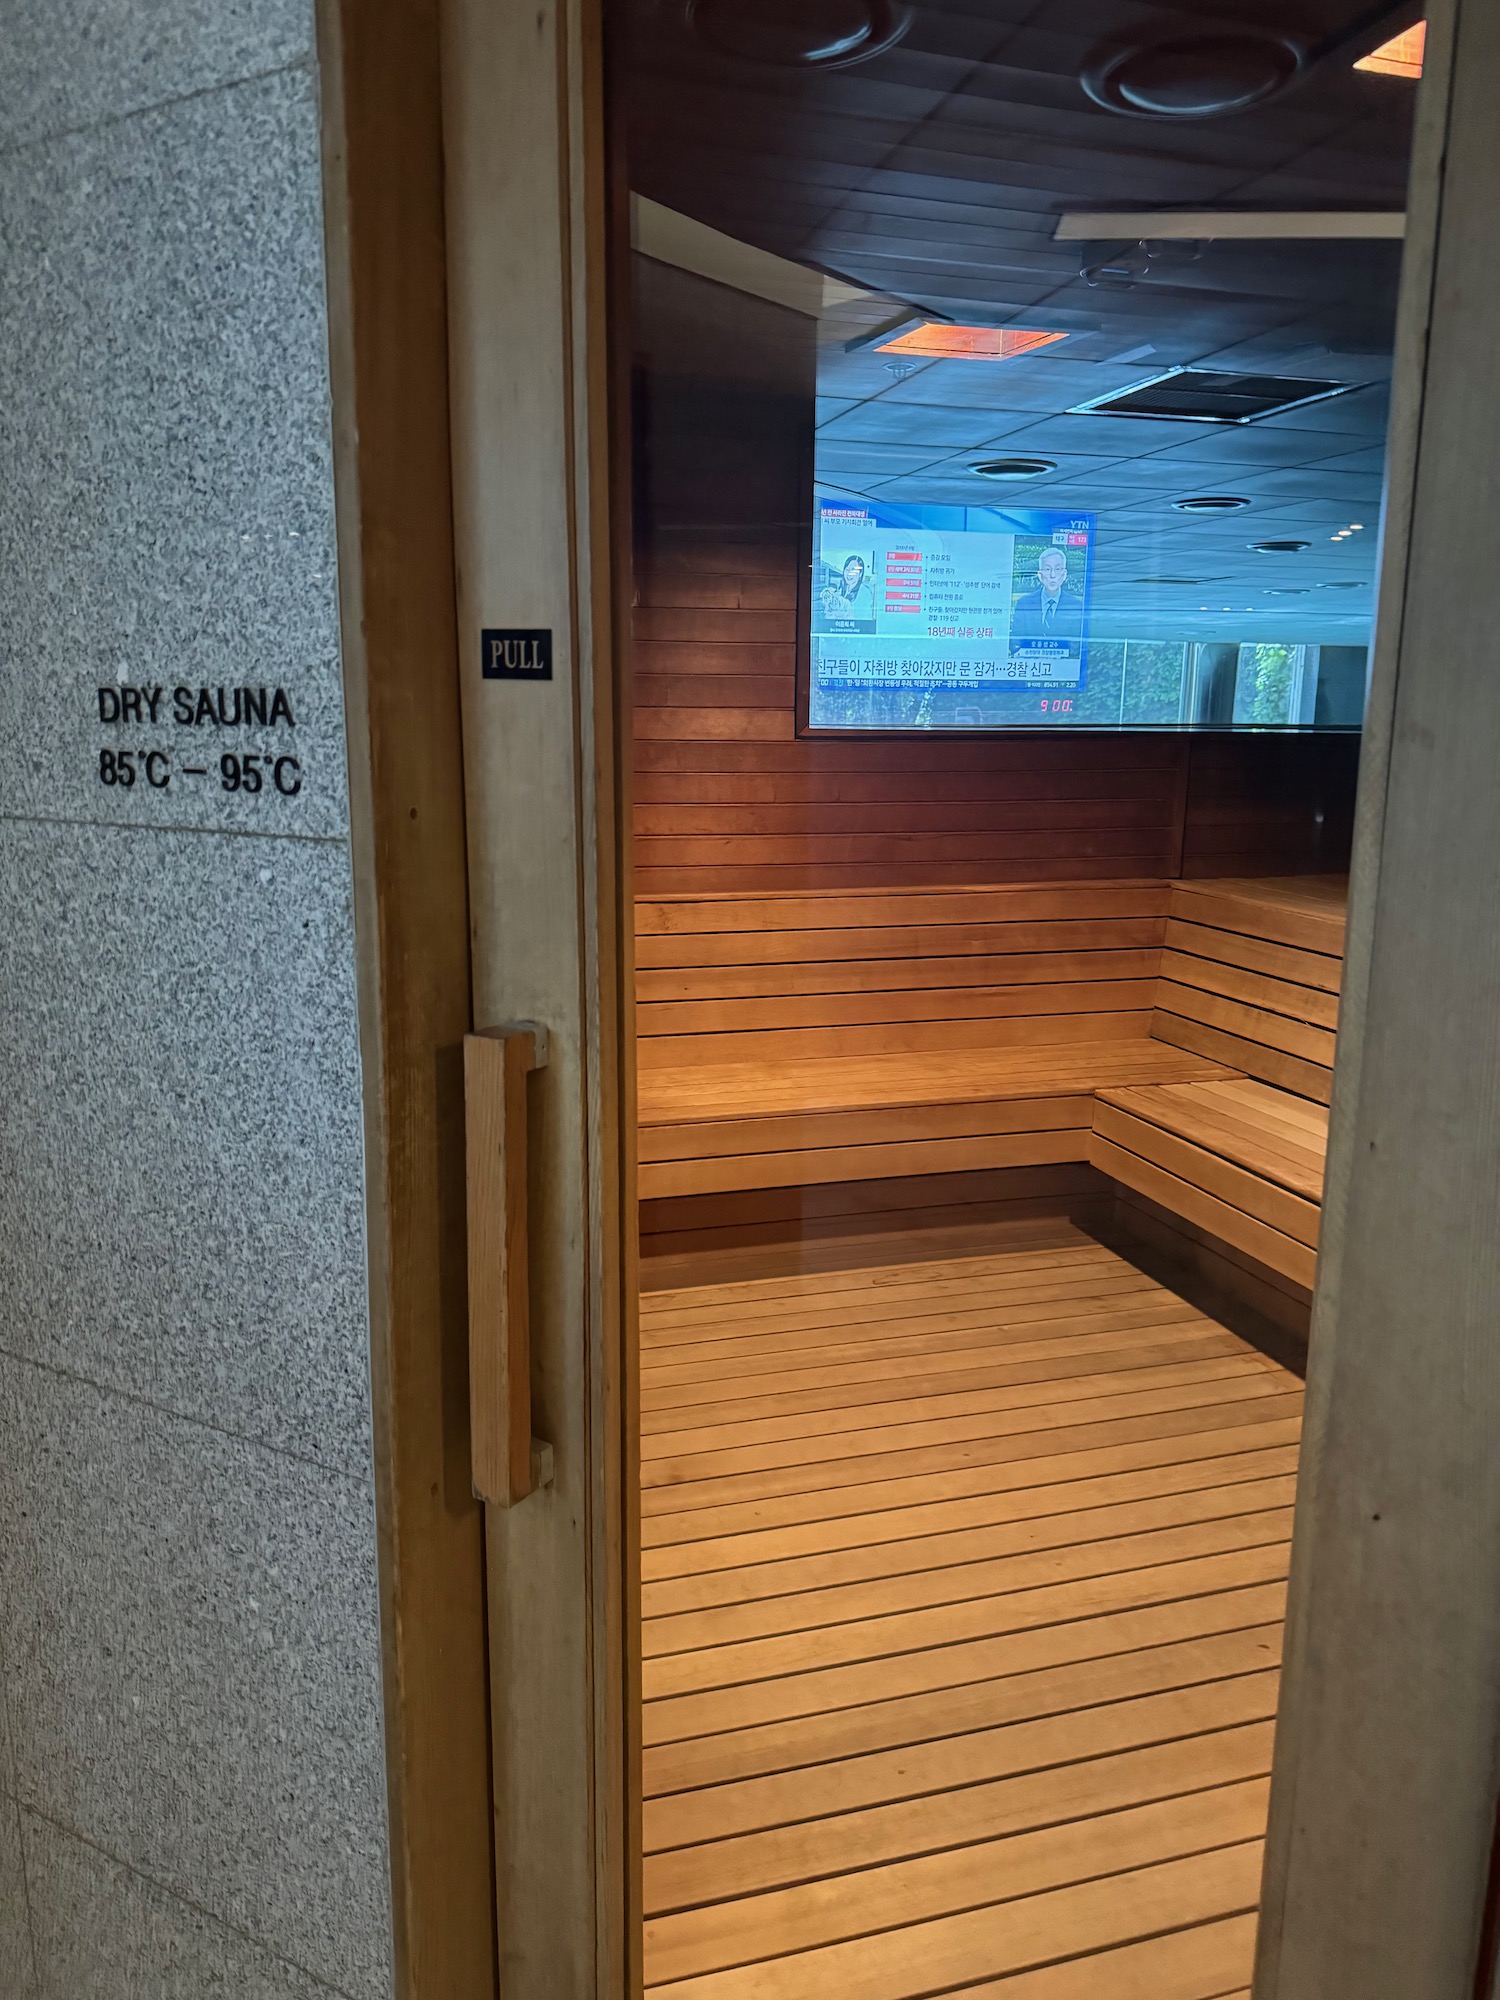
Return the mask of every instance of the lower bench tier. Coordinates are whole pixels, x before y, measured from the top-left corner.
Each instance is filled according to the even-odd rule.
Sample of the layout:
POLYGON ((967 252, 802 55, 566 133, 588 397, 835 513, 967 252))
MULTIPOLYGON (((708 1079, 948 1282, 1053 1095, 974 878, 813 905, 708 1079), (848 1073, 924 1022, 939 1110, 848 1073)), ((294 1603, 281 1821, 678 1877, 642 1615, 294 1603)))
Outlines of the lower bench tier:
POLYGON ((643 1071, 640 1077, 640 1196, 645 1198, 1087 1160, 1098 1091, 1232 1078, 1230 1067, 1141 1036, 1127 1040, 1023 1048, 969 1049, 643 1071))
POLYGON ((1328 1116, 1321 1106, 1160 1042, 1135 1040, 1064 1048, 965 1051, 649 1072, 641 1078, 640 1194, 645 1200, 1083 1161, 1304 1287, 1314 1283, 1328 1116))
POLYGON ((1305 1287, 1314 1284, 1329 1116, 1322 1106, 1246 1077, 1099 1092, 1087 1159, 1099 1170, 1305 1287))

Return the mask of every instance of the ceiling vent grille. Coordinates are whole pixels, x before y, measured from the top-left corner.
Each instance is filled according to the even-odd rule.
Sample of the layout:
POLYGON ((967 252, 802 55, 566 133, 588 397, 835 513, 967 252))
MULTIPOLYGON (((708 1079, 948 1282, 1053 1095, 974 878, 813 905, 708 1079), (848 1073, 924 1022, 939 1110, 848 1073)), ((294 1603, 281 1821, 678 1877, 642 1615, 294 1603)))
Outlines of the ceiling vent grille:
POLYGON ((1076 407, 1071 413, 1215 423, 1245 424, 1345 393, 1358 384, 1182 367, 1076 407))

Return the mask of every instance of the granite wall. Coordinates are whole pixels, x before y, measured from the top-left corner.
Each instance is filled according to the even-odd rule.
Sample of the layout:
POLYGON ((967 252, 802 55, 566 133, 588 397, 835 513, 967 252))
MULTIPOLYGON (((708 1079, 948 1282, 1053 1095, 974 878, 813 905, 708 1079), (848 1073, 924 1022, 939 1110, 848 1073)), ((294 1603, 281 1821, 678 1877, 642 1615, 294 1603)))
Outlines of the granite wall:
POLYGON ((0 2000, 376 2000, 392 1981, 348 803, 337 619, 317 76, 310 0, 20 0, 6 9, 0 57, 0 2000))

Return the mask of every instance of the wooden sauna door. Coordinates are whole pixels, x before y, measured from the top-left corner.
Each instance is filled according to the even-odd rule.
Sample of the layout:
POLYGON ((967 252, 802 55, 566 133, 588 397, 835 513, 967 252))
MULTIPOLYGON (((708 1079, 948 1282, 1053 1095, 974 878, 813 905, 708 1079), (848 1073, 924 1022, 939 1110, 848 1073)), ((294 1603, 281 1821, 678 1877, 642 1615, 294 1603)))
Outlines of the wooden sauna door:
POLYGON ((624 1990, 627 1981, 626 1630, 623 1396, 633 1254, 621 868, 617 838, 605 330, 608 323, 597 8, 563 0, 519 7, 450 0, 443 21, 450 381, 475 1031, 468 1067, 470 1367, 476 1470, 485 1506, 499 1972, 505 2000, 572 2000, 624 1990), (514 1318, 529 1309, 529 1345, 496 1362, 482 1295, 500 1289, 514 1318), (503 1129, 506 1169, 476 1188, 475 1160, 503 1129), (504 1076, 493 1038, 520 1029, 520 1070, 504 1076), (524 1248, 530 1271, 517 1304, 513 1260, 524 1248))
MULTIPOLYGON (((623 520, 608 453, 611 300, 606 188, 595 10, 564 0, 524 10, 448 0, 446 97, 453 428, 476 1027, 540 1023, 550 1047, 531 1094, 532 1430, 551 1451, 551 1482, 487 1516, 499 1946, 506 2000, 572 2000, 633 1991, 640 1981, 635 1590, 634 1227, 627 847, 621 833, 614 543, 623 520)), ((1313 1372, 1321 1477, 1304 1484, 1298 1528, 1299 1598, 1272 1829, 1259 2000, 1406 2000, 1417 1992, 1461 1999, 1478 1949, 1494 1809, 1500 1630, 1475 1616, 1460 1564, 1429 1559, 1476 1531, 1495 1557, 1495 1455, 1456 1449, 1500 1409, 1500 1366, 1479 1335, 1460 1242, 1432 1276, 1426 1321, 1409 1289, 1395 1312, 1371 1297, 1357 1339, 1340 1341, 1340 1293, 1323 1301, 1327 1357, 1313 1372), (1405 1509, 1390 1535, 1373 1537, 1347 1504, 1371 1480, 1391 1482, 1405 1509), (1464 1334, 1411 1362, 1410 1338, 1441 1309, 1464 1334), (1431 1633, 1463 1633, 1459 1664, 1436 1655, 1431 1633), (1410 1618, 1403 1593, 1421 1584, 1423 1618, 1410 1618), (1361 1969, 1353 1988, 1338 1983, 1353 1951, 1361 1969)), ((1412 213, 1412 245, 1429 288, 1408 284, 1375 720, 1377 789, 1366 788, 1356 1034, 1363 1034, 1367 987, 1426 1060, 1412 971, 1383 942, 1410 923, 1423 940, 1421 976, 1443 965, 1463 1026, 1491 1075, 1495 1011, 1472 964, 1454 962, 1492 888, 1481 864, 1496 846, 1472 749, 1496 714, 1494 682, 1458 670, 1484 653, 1499 616, 1460 615, 1451 558, 1458 548, 1478 602, 1500 571, 1490 508, 1455 516, 1453 494, 1485 494, 1481 459, 1500 429, 1491 394, 1497 227, 1479 195, 1500 32, 1478 0, 1433 8, 1435 91, 1412 213), (1398 679, 1410 603, 1425 617, 1424 686, 1401 736, 1398 679), (1470 718, 1467 740, 1422 696, 1451 672, 1470 718), (1420 488, 1418 443, 1430 434, 1450 462, 1420 488), (1448 69, 1455 18, 1470 55, 1456 93, 1448 69), (1425 354, 1447 338, 1451 374, 1428 383, 1425 354), (1456 781, 1422 761, 1441 736, 1456 781), (1446 875, 1428 837, 1439 820, 1448 838, 1446 875), (1454 244, 1430 326, 1431 279, 1454 244), (1466 179, 1442 180, 1445 141, 1466 179)), ((1496 1171, 1473 1119, 1454 1114, 1468 1151, 1403 1095, 1401 1050, 1362 1043, 1344 1089, 1327 1253, 1352 1291, 1346 1240, 1371 1274, 1445 1195, 1480 1237, 1496 1171), (1439 1179, 1412 1178, 1405 1210, 1371 1164, 1382 1133, 1372 1090, 1402 1111, 1413 1146, 1450 1147, 1439 1179)), ((1434 1069, 1432 1083, 1463 1107, 1462 1076, 1434 1069)))

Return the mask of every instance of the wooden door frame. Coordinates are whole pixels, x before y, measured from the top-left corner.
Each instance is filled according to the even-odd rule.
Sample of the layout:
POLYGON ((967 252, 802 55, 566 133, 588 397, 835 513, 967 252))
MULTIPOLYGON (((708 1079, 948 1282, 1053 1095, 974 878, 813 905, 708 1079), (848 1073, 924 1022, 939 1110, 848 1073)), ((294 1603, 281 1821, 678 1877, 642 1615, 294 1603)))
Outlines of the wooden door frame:
POLYGON ((635 1287, 634 1108, 626 817, 615 650, 619 461, 611 428, 613 297, 600 0, 443 0, 441 15, 451 437, 475 1026, 536 1020, 550 1035, 549 1063, 532 1081, 532 1427, 554 1452, 553 1482, 512 1507, 487 1506, 485 1528, 500 1982, 507 2000, 574 2000, 626 1991, 640 1976, 631 1779, 635 1597, 626 1568, 635 1425, 630 1419, 635 1287), (481 634, 497 629, 550 631, 553 678, 541 682, 486 679, 481 634))
POLYGON ((365 1108, 368 1254, 395 1980, 398 2000, 494 2000, 497 1982, 483 1528, 469 1469, 461 1048, 472 1017, 449 431, 443 174, 437 0, 318 0, 334 467, 365 1108))
POLYGON ((629 461, 610 441, 602 85, 596 0, 520 9, 433 0, 318 0, 335 467, 366 1107, 369 1255, 396 1989, 401 2000, 480 2000, 624 1993, 639 1985, 638 1835, 630 1829, 635 1593, 622 1565, 633 1489, 628 1327, 634 1301, 630 935, 620 904, 627 822, 615 780, 622 694, 609 639, 629 570, 608 560, 629 461), (474 1501, 469 1449, 462 1042, 470 1028, 521 1013, 546 1017, 565 1051, 541 1114, 553 1138, 539 1177, 544 1230, 579 1246, 575 1272, 544 1250, 536 1293, 539 1430, 555 1426, 559 1484, 505 1516, 474 1501), (568 912, 509 906, 474 849, 511 754, 485 710, 479 674, 474 619, 557 624, 564 713, 551 715, 551 740, 569 745, 572 918, 545 974, 546 940, 524 924, 568 912), (558 369, 567 459, 505 454, 514 484, 565 495, 567 579, 544 612, 508 601, 476 607, 475 588, 510 590, 485 563, 496 439, 484 395, 521 380, 516 353, 558 369), (538 221, 530 190, 551 191, 557 285, 517 291, 520 310, 561 313, 548 347, 504 345, 486 249, 505 257, 538 221), (491 178, 506 162, 483 148, 528 60, 546 71, 525 109, 556 121, 521 185, 530 214, 508 214, 491 178), (519 1628, 530 1662, 531 1723, 549 1691, 566 1693, 519 1747, 492 1728, 491 1651, 515 1647, 519 1628), (544 1542, 549 1561, 524 1610, 505 1575, 518 1537, 544 1542), (515 55, 495 42, 531 23, 545 43, 515 55), (548 1741, 568 1767, 561 1786, 543 1768, 548 1741), (518 948, 496 967, 497 923, 518 948), (539 1825, 526 1801, 551 1798, 539 1825))
MULTIPOLYGON (((1500 1176, 1483 1108, 1500 1067, 1500 971, 1482 923, 1500 829, 1487 821, 1489 744, 1500 738, 1500 682, 1483 671, 1500 563, 1487 482, 1500 450, 1495 398, 1500 227, 1490 213, 1492 80, 1500 71, 1500 17, 1488 0, 1434 0, 1410 220, 1376 660, 1362 777, 1344 1009, 1256 1993, 1257 2000, 1470 2000, 1481 1950, 1500 1775, 1500 1465, 1500 1354, 1486 1318, 1500 1287, 1492 1249, 1500 1176)), ((463 740, 461 681, 477 670, 455 587, 439 0, 320 0, 336 473, 367 1106, 372 1324, 398 1993, 406 2000, 481 2000, 498 1990, 483 1524, 468 1489, 458 1044, 473 1022, 464 766, 489 761, 483 715, 463 740)), ((510 1993, 622 1993, 639 1984, 632 1757, 631 1398, 630 1053, 620 684, 606 643, 626 579, 608 568, 610 486, 623 521, 619 442, 610 468, 598 0, 550 0, 559 131, 549 153, 561 185, 573 576, 580 895, 590 908, 576 1018, 597 1086, 581 1092, 579 1209, 590 1279, 580 1331, 578 1521, 551 1603, 585 1665, 575 1901, 537 1913, 574 1936, 558 1978, 510 1980, 510 1993)), ((450 86, 450 106, 498 123, 494 49, 450 86)))
POLYGON ((1500 1350, 1495 1318, 1500 1296, 1500 947, 1495 934, 1500 677, 1493 664, 1500 609, 1500 518, 1493 477, 1500 455, 1500 214, 1494 202, 1500 13, 1492 0, 1436 0, 1431 8, 1409 211, 1373 678, 1360 781, 1346 966, 1292 1570, 1287 1662, 1277 1737, 1255 2000, 1470 2000, 1481 1978, 1500 1770, 1500 1350))

